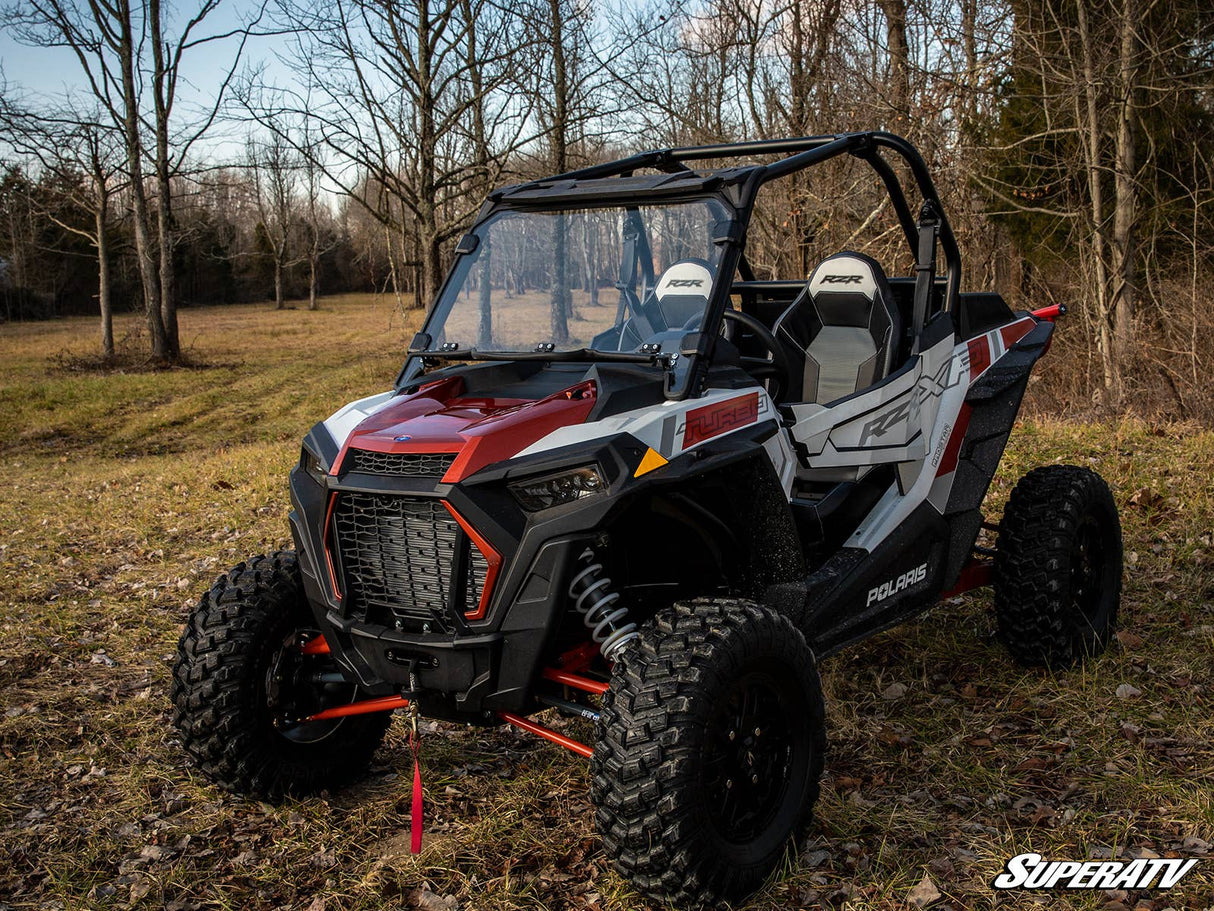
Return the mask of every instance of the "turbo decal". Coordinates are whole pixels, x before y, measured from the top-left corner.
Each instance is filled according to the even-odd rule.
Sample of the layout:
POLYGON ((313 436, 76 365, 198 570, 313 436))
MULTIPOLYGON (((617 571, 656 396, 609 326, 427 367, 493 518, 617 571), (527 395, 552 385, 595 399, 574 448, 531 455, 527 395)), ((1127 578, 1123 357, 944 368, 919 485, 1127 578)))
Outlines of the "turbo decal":
POLYGON ((687 414, 683 432, 682 449, 684 450, 719 435, 757 422, 759 412, 759 398, 758 391, 750 394, 690 410, 687 414))

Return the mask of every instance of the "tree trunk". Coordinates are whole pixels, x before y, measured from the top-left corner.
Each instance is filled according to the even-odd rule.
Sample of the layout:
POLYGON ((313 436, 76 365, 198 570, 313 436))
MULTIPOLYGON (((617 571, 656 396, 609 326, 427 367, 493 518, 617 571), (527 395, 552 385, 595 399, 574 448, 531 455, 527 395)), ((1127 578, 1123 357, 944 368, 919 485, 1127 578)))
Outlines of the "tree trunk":
MULTIPOLYGON (((554 100, 551 133, 553 167, 555 173, 563 173, 568 170, 568 79, 564 42, 564 18, 559 0, 549 0, 554 100)), ((559 214, 553 221, 554 266, 551 295, 551 342, 559 346, 569 342, 569 307, 566 298, 567 279, 566 232, 566 218, 559 214)))
POLYGON ((418 299, 423 307, 433 300, 442 279, 441 241, 439 235, 436 178, 438 155, 435 127, 436 101, 434 94, 433 27, 428 0, 419 0, 417 7, 418 38, 416 55, 419 87, 418 112, 419 121, 418 156, 419 177, 418 194, 419 245, 421 249, 422 271, 418 299))
POLYGON ((171 195, 171 178, 169 160, 169 113, 165 83, 167 72, 164 56, 165 47, 162 38, 162 17, 160 0, 149 0, 148 15, 150 21, 154 66, 154 84, 157 194, 157 237, 158 241, 160 300, 164 329, 167 360, 175 364, 180 358, 179 334, 178 330, 171 195))
POLYGON ((308 307, 309 311, 318 311, 319 278, 319 252, 318 245, 314 243, 312 250, 309 257, 309 302, 308 307))
POLYGON ((966 70, 963 84, 965 93, 962 102, 962 109, 967 120, 971 124, 976 120, 978 103, 978 63, 976 25, 978 0, 962 0, 962 37, 966 70))
POLYGON ((96 244, 98 259, 98 296, 101 324, 101 343, 103 357, 107 360, 112 359, 115 353, 114 347, 109 250, 109 241, 107 227, 108 205, 108 193, 102 181, 99 185, 99 192, 95 218, 96 244))
POLYGON ((1136 258, 1137 187, 1136 182, 1136 146, 1135 135, 1137 127, 1136 92, 1139 53, 1136 29, 1141 26, 1137 0, 1124 0, 1119 61, 1120 98, 1115 157, 1115 203, 1113 245, 1114 255, 1113 263, 1114 283, 1112 302, 1114 321, 1115 357, 1121 363, 1127 363, 1133 346, 1133 322, 1137 281, 1136 258))
POLYGON ((477 347, 488 348, 492 346, 493 336, 492 309, 492 291, 491 270, 493 265, 490 233, 486 232, 478 256, 481 264, 478 307, 479 313, 477 339, 477 347))
POLYGON ((1097 322, 1097 346, 1102 368, 1102 399, 1106 406, 1114 406, 1120 387, 1120 365, 1114 354, 1112 317, 1107 293, 1109 285, 1106 255, 1106 218, 1101 177, 1102 163, 1102 146, 1098 112, 1097 84, 1092 43, 1085 0, 1075 0, 1083 66, 1083 94, 1085 109, 1085 167, 1088 185, 1092 231, 1090 250, 1093 293, 1097 322))
POLYGON ((131 186, 134 235, 138 265, 148 326, 152 359, 162 362, 170 358, 170 350, 162 317, 156 252, 153 248, 150 227, 150 219, 142 171, 142 147, 138 106, 139 100, 134 71, 134 45, 129 4, 123 1, 122 32, 119 47, 124 112, 123 129, 128 172, 131 186))
POLYGON ((910 134, 910 74, 909 51, 907 39, 907 0, 878 0, 878 4, 886 20, 886 33, 889 58, 889 99, 892 117, 888 127, 893 133, 910 134))
POLYGON ((280 310, 285 309, 285 305, 283 291, 283 267, 281 258, 276 256, 274 262, 274 279, 275 309, 280 310))

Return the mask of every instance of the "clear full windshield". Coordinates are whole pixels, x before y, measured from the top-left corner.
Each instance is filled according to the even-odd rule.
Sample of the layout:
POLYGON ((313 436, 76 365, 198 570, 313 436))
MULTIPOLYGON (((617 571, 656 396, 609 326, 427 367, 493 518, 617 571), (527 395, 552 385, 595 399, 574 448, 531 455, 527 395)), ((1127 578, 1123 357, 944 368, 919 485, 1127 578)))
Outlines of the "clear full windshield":
POLYGON ((428 351, 475 349, 487 353, 592 350, 606 352, 635 352, 645 345, 660 345, 665 352, 676 351, 684 334, 700 329, 719 261, 719 246, 712 242, 716 227, 727 215, 717 200, 695 200, 657 206, 618 206, 557 211, 515 210, 500 212, 475 230, 476 249, 459 257, 454 274, 427 321, 428 351))

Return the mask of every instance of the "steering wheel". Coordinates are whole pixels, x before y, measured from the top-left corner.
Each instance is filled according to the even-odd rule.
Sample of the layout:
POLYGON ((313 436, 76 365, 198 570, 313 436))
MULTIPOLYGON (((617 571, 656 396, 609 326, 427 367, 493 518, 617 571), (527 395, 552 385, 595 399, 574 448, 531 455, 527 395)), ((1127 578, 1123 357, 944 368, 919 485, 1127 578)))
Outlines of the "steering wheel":
POLYGON ((790 386, 790 367, 787 353, 769 328, 750 314, 726 308, 724 312, 723 333, 725 338, 735 344, 740 327, 747 329, 762 343, 770 356, 766 358, 749 356, 739 358, 744 369, 757 379, 766 379, 770 383, 768 391, 773 401, 778 402, 790 386))

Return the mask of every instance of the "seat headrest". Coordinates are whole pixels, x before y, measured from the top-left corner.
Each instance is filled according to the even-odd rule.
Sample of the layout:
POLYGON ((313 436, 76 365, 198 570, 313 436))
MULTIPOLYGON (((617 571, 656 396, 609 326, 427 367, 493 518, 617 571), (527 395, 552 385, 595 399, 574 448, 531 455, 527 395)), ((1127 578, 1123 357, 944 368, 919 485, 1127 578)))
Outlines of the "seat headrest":
POLYGON ((685 260, 674 263, 664 271, 654 291, 655 296, 660 302, 670 295, 696 295, 707 298, 712 282, 712 272, 706 263, 694 260, 685 260))
POLYGON ((811 274, 808 284, 808 292, 811 298, 825 292, 858 292, 871 301, 875 300, 879 286, 884 291, 889 285, 880 265, 866 255, 855 253, 840 253, 823 260, 811 274))
POLYGON ((707 262, 689 259, 673 263, 662 274, 653 292, 653 299, 667 328, 679 328, 703 310, 713 282, 713 271, 707 262))

